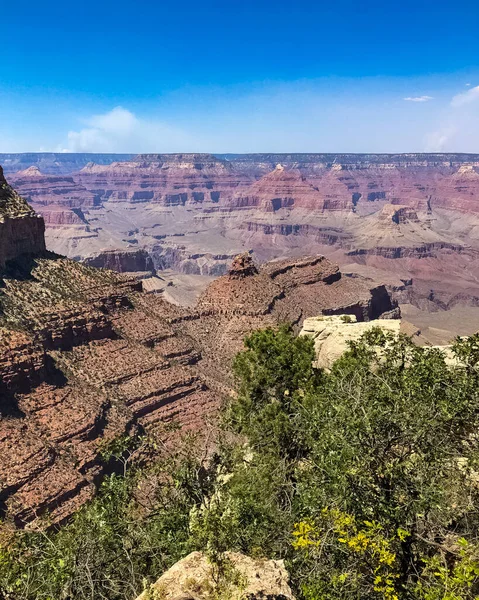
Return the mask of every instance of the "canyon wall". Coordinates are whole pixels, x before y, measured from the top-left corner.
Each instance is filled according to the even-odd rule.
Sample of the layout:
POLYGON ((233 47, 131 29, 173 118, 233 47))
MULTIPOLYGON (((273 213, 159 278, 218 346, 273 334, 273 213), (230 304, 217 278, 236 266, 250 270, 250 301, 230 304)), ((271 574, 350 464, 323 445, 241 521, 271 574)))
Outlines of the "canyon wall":
POLYGON ((0 153, 0 164, 3 165, 4 172, 8 174, 24 170, 31 166, 38 167, 44 174, 68 174, 79 170, 92 161, 98 164, 111 164, 112 162, 131 159, 134 155, 130 154, 81 153, 67 153, 31 152, 29 153, 0 153))
POLYGON ((20 256, 41 255, 46 252, 44 236, 45 225, 43 219, 36 215, 21 196, 7 184, 0 166, 0 270, 4 268, 8 262, 20 256))
MULTIPOLYGON (((189 309, 173 305, 157 294, 143 294, 141 279, 86 265, 45 251, 43 222, 17 193, 3 181, 0 190, 2 222, 2 266, 0 279, 0 516, 20 527, 46 526, 65 521, 94 494, 101 477, 112 468, 106 451, 111 443, 139 433, 159 442, 158 449, 184 431, 205 433, 214 421, 216 411, 225 394, 231 393, 230 361, 242 347, 244 336, 256 328, 290 321, 299 329, 304 318, 319 314, 353 313, 359 320, 399 316, 399 309, 384 286, 373 285, 363 277, 344 277, 338 267, 320 255, 256 266, 248 253, 233 259, 231 269, 205 290, 197 304, 189 309)), ((144 269, 151 267, 148 254, 139 248, 133 264, 142 257, 144 269)), ((110 267, 131 266, 128 262, 119 265, 119 254, 112 254, 110 267)), ((153 449, 142 455, 142 460, 153 459, 153 449)))
MULTIPOLYGON (((479 247, 479 154, 254 154, 250 155, 156 154, 122 158, 107 155, 67 174, 42 173, 37 159, 34 166, 8 176, 46 221, 48 249, 100 266, 139 271, 146 269, 142 251, 148 255, 155 270, 171 269, 187 275, 218 276, 225 273, 235 254, 251 250, 258 261, 317 253, 332 254, 345 271, 357 272, 359 266, 364 274, 394 274, 402 280, 411 280, 409 301, 436 310, 454 303, 475 304, 479 302, 479 269, 476 258, 479 247)), ((52 154, 52 162, 65 160, 64 165, 80 164, 78 156, 62 159, 52 154)), ((23 167, 28 161, 27 155, 18 159, 23 167)))

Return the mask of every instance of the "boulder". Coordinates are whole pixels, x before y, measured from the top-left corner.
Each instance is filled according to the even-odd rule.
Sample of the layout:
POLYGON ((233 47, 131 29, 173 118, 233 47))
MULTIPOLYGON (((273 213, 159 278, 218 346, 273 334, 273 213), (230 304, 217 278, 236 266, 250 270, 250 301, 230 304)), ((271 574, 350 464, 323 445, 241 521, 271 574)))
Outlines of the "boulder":
POLYGON ((202 552, 194 552, 178 562, 162 575, 160 579, 138 597, 137 600, 209 600, 219 597, 231 600, 294 600, 288 581, 288 575, 282 560, 253 559, 240 553, 226 552, 226 558, 229 563, 228 574, 223 578, 215 576, 214 568, 212 564, 202 552))
POLYGON ((379 327, 385 331, 398 336, 401 329, 401 321, 394 319, 379 319, 368 322, 357 322, 355 315, 336 315, 332 316, 321 316, 305 319, 300 335, 307 335, 314 338, 316 359, 315 366, 319 368, 330 369, 335 361, 348 349, 348 342, 358 341, 363 334, 375 327, 379 327))

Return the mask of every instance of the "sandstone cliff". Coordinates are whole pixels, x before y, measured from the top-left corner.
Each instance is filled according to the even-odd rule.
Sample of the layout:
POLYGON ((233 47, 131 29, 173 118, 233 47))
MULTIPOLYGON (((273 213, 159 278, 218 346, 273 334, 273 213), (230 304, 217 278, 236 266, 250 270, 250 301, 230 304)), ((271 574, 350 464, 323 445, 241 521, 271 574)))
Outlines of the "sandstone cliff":
POLYGON ((0 166, 0 269, 4 268, 8 262, 20 256, 41 255, 45 253, 44 227, 44 221, 34 213, 23 198, 8 185, 3 175, 3 171, 0 166))
POLYGON ((397 320, 390 320, 380 319, 370 322, 357 322, 355 317, 343 315, 337 316, 325 316, 309 318, 305 320, 300 334, 311 337, 314 341, 316 358, 315 364, 316 368, 330 369, 336 360, 338 360, 349 347, 349 342, 356 342, 366 333, 375 327, 380 327, 384 332, 392 334, 397 337, 401 331, 401 322, 397 320))

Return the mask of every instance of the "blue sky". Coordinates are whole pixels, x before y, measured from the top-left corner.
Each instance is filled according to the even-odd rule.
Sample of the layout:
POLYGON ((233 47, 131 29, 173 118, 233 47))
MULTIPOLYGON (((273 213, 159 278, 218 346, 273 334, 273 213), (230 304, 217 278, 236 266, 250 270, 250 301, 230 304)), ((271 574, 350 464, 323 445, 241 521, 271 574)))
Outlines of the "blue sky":
POLYGON ((244 0, 234 2, 210 0, 177 2, 104 0, 24 2, 2 2, 2 60, 0 68, 0 151, 54 151, 157 152, 195 151, 218 152, 323 152, 479 151, 479 3, 466 0, 453 4, 440 1, 363 2, 346 0, 341 2, 244 0))

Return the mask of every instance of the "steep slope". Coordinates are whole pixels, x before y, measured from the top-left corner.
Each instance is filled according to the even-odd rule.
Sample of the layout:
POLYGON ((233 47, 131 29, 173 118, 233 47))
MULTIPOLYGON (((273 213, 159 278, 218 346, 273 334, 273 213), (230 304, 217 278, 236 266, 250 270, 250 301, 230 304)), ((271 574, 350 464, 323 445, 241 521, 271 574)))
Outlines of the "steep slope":
POLYGON ((228 205, 234 208, 254 207, 267 212, 274 212, 284 208, 291 209, 297 207, 303 207, 321 210, 324 204, 322 197, 318 190, 307 181, 298 170, 292 169, 287 170, 279 163, 274 170, 267 174, 247 188, 234 194, 228 205))
POLYGON ((0 166, 0 269, 4 268, 8 262, 20 256, 40 255, 45 252, 44 228, 45 228, 43 219, 39 218, 25 201, 6 181, 0 166))
POLYGON ((95 482, 106 466, 100 454, 106 443, 138 428, 146 428, 153 435, 158 422, 180 415, 185 428, 192 426, 215 405, 215 401, 192 367, 199 357, 185 337, 177 338, 167 323, 133 307, 132 300, 139 290, 139 284, 110 272, 98 271, 62 258, 48 257, 25 263, 21 260, 4 275, 1 299, 2 318, 0 363, 1 387, 0 449, 3 458, 0 468, 0 496, 2 504, 18 525, 25 524, 47 511, 53 521, 61 521, 93 494, 95 482))
POLYGON ((15 191, 3 182, 1 201, 3 223, 9 223, 0 270, 0 471, 0 516, 6 516, 19 526, 35 526, 42 516, 53 524, 67 518, 92 495, 108 464, 103 452, 110 442, 139 431, 164 440, 171 436, 165 425, 175 420, 184 429, 205 431, 207 421, 213 416, 224 392, 229 392, 229 361, 241 347, 243 335, 254 329, 289 319, 299 324, 304 317, 324 313, 348 312, 363 320, 373 318, 386 312, 395 317, 398 313, 385 288, 372 286, 363 280, 343 278, 338 268, 321 256, 267 265, 258 270, 248 255, 238 256, 229 275, 216 281, 193 309, 182 309, 153 294, 143 294, 138 279, 90 267, 45 251, 42 220, 15 191))

